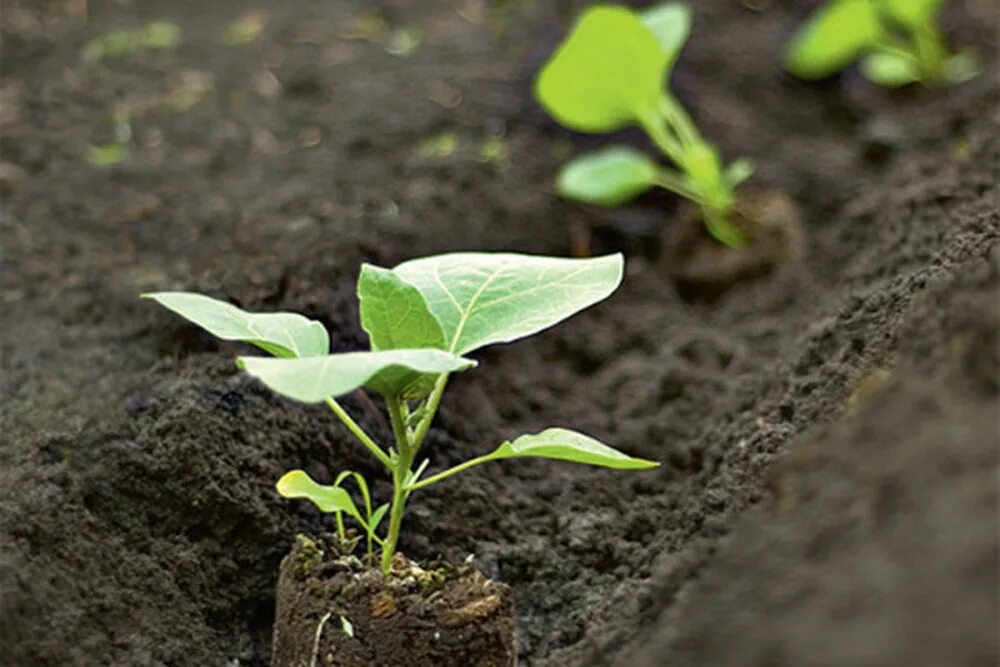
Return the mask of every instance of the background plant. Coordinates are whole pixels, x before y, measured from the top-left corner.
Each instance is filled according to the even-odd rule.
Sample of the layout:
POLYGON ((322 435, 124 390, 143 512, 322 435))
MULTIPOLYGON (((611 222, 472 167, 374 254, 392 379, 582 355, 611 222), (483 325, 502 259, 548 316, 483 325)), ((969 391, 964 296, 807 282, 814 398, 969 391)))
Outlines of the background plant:
POLYGON ((590 203, 613 206, 623 203, 656 185, 699 204, 707 228, 715 238, 733 247, 745 244, 744 236, 729 220, 735 201, 734 189, 752 174, 751 162, 740 158, 725 168, 718 150, 704 140, 686 111, 669 89, 669 74, 690 32, 690 10, 681 3, 668 3, 638 14, 625 7, 599 5, 588 8, 539 74, 535 90, 540 103, 562 126, 585 133, 608 133, 633 125, 641 127, 660 151, 677 169, 663 166, 642 152, 626 146, 614 146, 579 157, 563 166, 557 180, 559 192, 566 197, 590 203))
POLYGON ((238 365, 280 395, 308 403, 325 403, 392 477, 393 500, 373 510, 367 483, 359 473, 343 471, 330 486, 317 483, 301 470, 290 471, 277 482, 277 489, 284 497, 308 499, 323 511, 335 514, 340 539, 348 540, 342 515, 351 516, 363 529, 370 554, 376 545, 381 546, 381 568, 388 574, 396 549, 406 503, 412 493, 484 462, 510 458, 541 457, 621 469, 654 468, 658 463, 630 457, 584 434, 561 428, 551 428, 503 442, 493 451, 427 477, 428 460, 421 451, 451 374, 474 367, 476 362, 463 356, 484 346, 513 341, 538 332, 609 296, 621 282, 623 263, 621 255, 579 260, 496 253, 455 253, 405 262, 391 270, 364 264, 357 284, 362 328, 369 334, 371 351, 329 354, 329 337, 322 324, 293 313, 251 314, 227 303, 194 293, 166 292, 145 295, 223 339, 252 343, 275 357, 239 357, 238 365), (335 399, 364 386, 384 397, 395 443, 389 450, 376 442, 335 399), (364 514, 341 485, 350 478, 356 482, 364 500, 364 514), (390 520, 384 539, 375 533, 387 512, 390 520))
POLYGON ((920 81, 927 84, 958 83, 974 77, 979 71, 976 60, 969 50, 949 53, 938 25, 938 18, 944 0, 832 0, 812 14, 792 38, 786 50, 785 65, 790 72, 804 79, 817 79, 830 76, 858 60, 862 74, 874 82, 891 88, 920 81))

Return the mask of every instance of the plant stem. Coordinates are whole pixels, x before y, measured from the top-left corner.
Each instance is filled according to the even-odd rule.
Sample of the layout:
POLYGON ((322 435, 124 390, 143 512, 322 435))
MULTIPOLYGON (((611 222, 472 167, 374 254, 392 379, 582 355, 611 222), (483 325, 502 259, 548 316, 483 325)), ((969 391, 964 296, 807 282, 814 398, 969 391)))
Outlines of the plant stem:
POLYGON ((449 374, 442 374, 438 378, 424 408, 425 412, 414 431, 411 439, 412 451, 414 457, 417 453, 429 429, 438 408, 449 378, 449 374))
POLYGON ((667 92, 661 99, 661 112, 669 125, 673 128, 683 144, 688 148, 705 143, 690 117, 677 100, 667 92))
POLYGON ((403 405, 398 397, 387 397, 386 401, 397 446, 397 455, 392 469, 393 485, 393 498, 391 503, 389 529, 382 549, 381 568, 387 576, 391 571, 392 561, 398 541, 405 504, 410 492, 404 487, 416 452, 406 427, 403 405))
POLYGON ((333 397, 326 399, 327 404, 345 425, 386 468, 392 470, 392 464, 390 458, 383 450, 354 420, 333 397))
POLYGON ((915 50, 919 63, 922 75, 927 81, 936 82, 942 78, 942 70, 946 52, 941 35, 933 23, 915 28, 912 35, 915 50))
POLYGON ((684 182, 682 175, 667 169, 660 169, 657 173, 657 179, 656 184, 660 187, 686 198, 700 205, 705 205, 706 202, 703 196, 692 189, 684 182))
POLYGON ((407 492, 411 492, 431 485, 474 466, 491 461, 496 460, 495 454, 492 453, 471 459, 439 473, 435 474, 407 487, 407 492))
POLYGON ((685 149, 671 137, 668 131, 663 118, 657 115, 650 118, 641 120, 641 125, 658 149, 683 169, 685 160, 684 161, 685 149))
POLYGON ((381 567, 384 574, 389 575, 391 571, 393 557, 395 552, 401 527, 404 508, 408 494, 404 487, 404 479, 405 473, 401 474, 398 470, 393 472, 393 497, 390 512, 390 520, 388 533, 382 548, 381 567))

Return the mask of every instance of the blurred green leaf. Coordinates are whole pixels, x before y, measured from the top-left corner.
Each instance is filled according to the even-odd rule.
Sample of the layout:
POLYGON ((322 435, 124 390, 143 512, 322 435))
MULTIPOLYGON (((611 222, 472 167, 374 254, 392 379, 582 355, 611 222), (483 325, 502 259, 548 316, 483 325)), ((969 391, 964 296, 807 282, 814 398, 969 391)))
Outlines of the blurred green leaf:
POLYGON ((536 82, 536 94, 540 102, 554 118, 564 126, 578 131, 595 133, 608 132, 657 116, 669 59, 659 40, 634 12, 624 7, 600 5, 586 9, 570 34, 543 68, 536 82))
POLYGON ((668 2, 645 11, 641 15, 641 20, 652 33, 657 37, 668 59, 668 68, 672 66, 688 38, 691 24, 691 11, 685 4, 677 2, 668 2))
POLYGON ((558 174, 557 183, 559 192, 564 196, 581 201, 609 206, 625 203, 655 185, 659 168, 656 162, 640 151, 627 147, 613 146, 577 158, 564 165, 558 174))
POLYGON ((794 75, 807 79, 819 79, 836 73, 851 63, 864 49, 879 41, 882 31, 876 10, 871 0, 834 0, 815 12, 793 36, 787 48, 785 56, 785 66, 794 75))
POLYGON ((879 52, 865 56, 860 63, 860 69, 866 78, 880 85, 887 87, 897 87, 921 81, 921 75, 918 65, 912 58, 899 54, 879 52))
POLYGON ((225 26, 222 33, 222 41, 229 45, 246 45, 258 40, 263 33, 266 23, 266 15, 257 9, 245 13, 225 26))
POLYGON ((97 145, 89 145, 86 151, 85 160, 90 164, 97 167, 108 167, 119 163, 127 157, 128 153, 126 146, 115 143, 97 145))

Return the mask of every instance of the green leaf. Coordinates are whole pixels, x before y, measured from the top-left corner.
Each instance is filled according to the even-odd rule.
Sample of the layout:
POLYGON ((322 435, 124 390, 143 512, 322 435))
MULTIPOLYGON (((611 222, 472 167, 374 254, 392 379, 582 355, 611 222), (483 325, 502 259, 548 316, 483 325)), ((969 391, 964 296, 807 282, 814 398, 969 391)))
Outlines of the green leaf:
POLYGON ((860 70, 866 78, 880 85, 887 87, 898 87, 912 83, 919 82, 921 78, 920 70, 916 62, 910 58, 892 53, 877 52, 866 56, 860 61, 860 70))
POLYGON ((285 358, 322 356, 329 352, 328 334, 322 324, 295 313, 272 313, 256 314, 247 312, 231 304, 195 293, 178 292, 143 293, 142 298, 152 299, 223 340, 243 341, 257 346, 275 356, 285 358))
POLYGON ((446 349, 445 338, 440 324, 429 309, 423 297, 417 288, 403 280, 391 270, 364 263, 359 278, 357 292, 359 298, 362 327, 369 334, 372 351, 398 349, 425 348, 446 349))
POLYGON ((643 23, 637 14, 624 7, 598 5, 585 11, 570 34, 543 68, 536 82, 536 94, 540 102, 559 123, 573 130, 596 133, 613 131, 656 115, 669 60, 656 36, 643 23))
POLYGON ((504 442, 490 456, 497 459, 535 457, 561 460, 618 469, 646 469, 660 466, 657 462, 631 457, 588 436, 574 431, 560 428, 550 428, 536 434, 523 435, 512 441, 504 442))
POLYGON ((301 470, 293 470, 284 474, 275 485, 279 494, 286 498, 294 499, 301 498, 309 500, 315 504, 321 511, 329 513, 338 512, 344 512, 363 523, 360 513, 348 493, 338 486, 330 486, 318 484, 305 472, 301 470))
POLYGON ((566 197, 590 203, 613 206, 629 201, 655 184, 657 180, 658 164, 642 152, 626 147, 610 147, 605 149, 579 157, 565 164, 559 172, 557 182, 559 193, 566 197))
POLYGON ((370 388, 385 396, 405 395, 405 390, 424 373, 438 374, 465 370, 476 365, 475 361, 435 349, 412 349, 371 352, 355 352, 296 359, 278 359, 262 357, 240 357, 237 364, 277 393, 292 399, 308 403, 316 403, 348 393, 362 386, 370 388))
MULTIPOLYGON (((390 270, 366 264, 362 268, 359 278, 357 292, 359 298, 362 326, 369 335, 373 351, 397 349, 429 348, 446 349, 444 334, 440 324, 428 308, 424 298, 416 288, 403 280, 390 270)), ((433 387, 436 375, 428 374, 414 380, 405 392, 407 398, 419 398, 429 394, 433 387)))
POLYGON ((668 67, 672 67, 689 36, 691 23, 691 11, 685 4, 677 2, 668 2, 645 11, 640 16, 643 24, 655 35, 667 57, 668 67))
POLYGON ((622 278, 623 260, 620 254, 590 259, 568 259, 505 253, 455 253, 408 261, 393 268, 396 274, 419 290, 444 331, 449 351, 460 355, 490 344, 508 342, 539 332, 604 299, 618 287, 622 278))
POLYGON ((390 508, 390 504, 386 503, 378 507, 372 514, 368 524, 368 528, 373 536, 390 508))
POLYGON ((896 22, 910 29, 914 29, 935 24, 936 16, 942 5, 944 0, 876 0, 883 11, 896 22))
POLYGON ((968 50, 963 50, 946 58, 942 70, 942 75, 945 80, 951 83, 961 83, 973 79, 981 73, 982 69, 980 61, 972 51, 968 50))
POLYGON ((856 59, 861 52, 875 43, 880 39, 882 31, 877 13, 871 0, 834 0, 815 12, 793 36, 787 48, 785 56, 785 66, 794 75, 807 79, 820 79, 838 72, 856 59))
POLYGON ((746 158, 738 158, 731 163, 726 167, 724 176, 726 181, 732 189, 744 182, 752 176, 755 170, 753 162, 746 158))

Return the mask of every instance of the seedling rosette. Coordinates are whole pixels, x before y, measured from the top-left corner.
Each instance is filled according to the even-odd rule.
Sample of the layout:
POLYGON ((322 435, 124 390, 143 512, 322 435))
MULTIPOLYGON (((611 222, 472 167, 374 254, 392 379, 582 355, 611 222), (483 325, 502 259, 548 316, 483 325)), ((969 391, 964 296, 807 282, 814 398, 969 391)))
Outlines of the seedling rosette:
POLYGON ((865 77, 878 84, 888 87, 896 87, 919 82, 930 85, 960 83, 976 76, 980 70, 977 60, 970 51, 949 52, 938 25, 938 16, 945 0, 831 0, 812 14, 792 38, 786 50, 785 65, 790 72, 804 79, 820 79, 835 74, 857 60, 865 77))
POLYGON ((542 69, 536 82, 536 96, 544 108, 562 125, 574 131, 597 134, 610 133, 633 125, 642 128, 657 148, 675 167, 664 166, 638 149, 616 145, 577 158, 563 166, 557 178, 557 188, 564 197, 590 203, 609 206, 621 205, 653 187, 664 188, 699 205, 707 230, 718 240, 735 248, 746 244, 745 234, 729 220, 736 201, 735 188, 752 175, 752 163, 741 158, 725 166, 717 149, 703 139, 698 129, 669 88, 669 75, 688 37, 691 20, 689 8, 679 3, 668 3, 640 13, 621 6, 597 5, 585 10, 570 33, 542 69))

